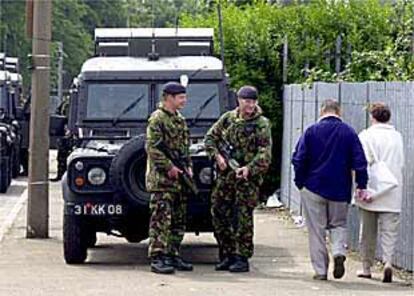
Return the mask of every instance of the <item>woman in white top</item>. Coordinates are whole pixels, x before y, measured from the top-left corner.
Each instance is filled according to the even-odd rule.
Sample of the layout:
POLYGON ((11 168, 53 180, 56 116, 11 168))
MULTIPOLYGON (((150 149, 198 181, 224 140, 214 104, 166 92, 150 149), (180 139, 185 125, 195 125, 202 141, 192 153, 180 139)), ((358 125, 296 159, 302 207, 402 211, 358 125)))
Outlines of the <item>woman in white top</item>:
POLYGON ((357 199, 357 204, 360 208, 361 218, 360 248, 363 264, 363 270, 357 276, 364 278, 371 278, 371 268, 374 263, 374 259, 377 243, 378 230, 380 232, 383 261, 385 265, 383 277, 383 282, 392 282, 392 258, 395 245, 397 241, 402 203, 402 171, 404 164, 403 140, 401 135, 390 123, 391 113, 389 107, 382 103, 377 103, 372 105, 370 110, 372 126, 361 132, 359 136, 365 152, 368 163, 371 166, 375 162, 382 161, 395 178, 398 184, 395 188, 388 191, 380 195, 357 199))

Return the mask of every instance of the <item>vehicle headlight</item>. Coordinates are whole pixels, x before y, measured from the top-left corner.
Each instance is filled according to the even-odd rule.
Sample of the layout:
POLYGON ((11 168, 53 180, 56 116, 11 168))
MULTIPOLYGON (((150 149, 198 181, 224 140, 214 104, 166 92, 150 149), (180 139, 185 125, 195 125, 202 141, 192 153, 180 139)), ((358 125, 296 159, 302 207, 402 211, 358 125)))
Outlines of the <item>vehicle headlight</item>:
POLYGON ((101 168, 96 167, 91 169, 90 169, 88 173, 88 181, 93 185, 101 185, 105 182, 106 178, 106 174, 104 170, 101 168))
POLYGON ((78 160, 75 164, 75 166, 74 166, 76 170, 80 171, 84 169, 84 165, 83 162, 79 161, 78 160))
POLYGON ((199 176, 200 182, 206 185, 208 185, 212 184, 213 180, 213 171, 211 167, 206 167, 200 170, 199 176))

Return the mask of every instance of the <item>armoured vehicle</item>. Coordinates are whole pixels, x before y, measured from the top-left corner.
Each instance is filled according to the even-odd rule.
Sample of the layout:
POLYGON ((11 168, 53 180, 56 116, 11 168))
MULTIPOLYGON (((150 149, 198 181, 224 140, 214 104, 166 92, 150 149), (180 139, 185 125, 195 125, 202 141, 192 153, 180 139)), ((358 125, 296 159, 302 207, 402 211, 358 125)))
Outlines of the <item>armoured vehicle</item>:
POLYGON ((81 72, 72 84, 68 121, 68 128, 74 144, 73 150, 68 159, 68 170, 62 180, 64 207, 64 223, 63 232, 65 261, 70 264, 83 263, 87 257, 87 249, 96 243, 96 233, 101 232, 126 238, 130 242, 140 242, 148 237, 149 211, 149 195, 145 187, 146 155, 144 147, 147 119, 160 101, 162 85, 169 81, 178 81, 187 86, 188 102, 182 113, 187 120, 191 136, 191 152, 194 168, 194 174, 199 194, 189 197, 187 224, 188 231, 197 233, 212 231, 209 200, 214 170, 204 151, 203 138, 208 129, 221 114, 235 105, 234 94, 229 91, 228 82, 221 59, 213 57, 213 29, 95 29, 95 57, 88 59, 81 68, 81 72))
POLYGON ((18 118, 18 106, 22 91, 22 78, 18 71, 18 62, 17 58, 11 58, 7 57, 3 54, 0 54, 0 193, 5 193, 10 185, 12 178, 17 177, 20 171, 20 148, 22 136, 21 135, 21 128, 17 120, 18 118))

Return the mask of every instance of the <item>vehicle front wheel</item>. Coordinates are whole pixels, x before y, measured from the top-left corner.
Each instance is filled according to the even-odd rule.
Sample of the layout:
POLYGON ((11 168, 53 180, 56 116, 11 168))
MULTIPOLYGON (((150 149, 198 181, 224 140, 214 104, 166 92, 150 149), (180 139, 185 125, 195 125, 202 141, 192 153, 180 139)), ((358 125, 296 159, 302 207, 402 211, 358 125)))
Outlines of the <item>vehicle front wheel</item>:
POLYGON ((8 188, 10 184, 11 173, 9 165, 9 159, 6 157, 1 157, 0 155, 0 193, 6 193, 8 188))
POLYGON ((20 164, 19 153, 15 151, 14 151, 11 158, 11 162, 12 162, 11 166, 12 174, 12 178, 17 178, 19 176, 20 172, 20 164))
POLYGON ((63 238, 64 258, 67 264, 79 264, 84 263, 87 257, 87 251, 88 243, 85 238, 82 227, 82 221, 81 217, 74 216, 70 215, 64 215, 63 224, 63 238))

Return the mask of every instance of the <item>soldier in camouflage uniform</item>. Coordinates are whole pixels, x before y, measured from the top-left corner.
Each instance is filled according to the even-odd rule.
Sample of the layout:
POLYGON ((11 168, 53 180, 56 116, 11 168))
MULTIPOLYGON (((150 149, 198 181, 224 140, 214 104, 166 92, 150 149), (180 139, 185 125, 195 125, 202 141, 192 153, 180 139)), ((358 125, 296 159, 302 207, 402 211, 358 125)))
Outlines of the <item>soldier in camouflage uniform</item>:
MULTIPOLYGON (((57 149, 58 147, 57 156, 57 174, 55 178, 51 179, 52 182, 60 181, 67 169, 67 159, 72 151, 73 149, 73 138, 70 132, 65 124, 65 135, 57 139, 57 149)), ((66 116, 67 119, 69 110, 69 97, 64 97, 57 109, 57 114, 66 116)))
POLYGON ((147 141, 146 148, 148 156, 146 180, 147 189, 151 194, 150 207, 151 213, 149 233, 150 240, 149 247, 149 255, 151 259, 151 271, 158 273, 172 273, 176 270, 191 271, 193 268, 191 264, 184 261, 179 255, 179 248, 185 232, 186 205, 186 197, 183 193, 183 188, 178 176, 183 172, 173 164, 156 146, 161 141, 171 150, 176 152, 187 160, 188 173, 192 176, 192 165, 189 153, 189 130, 185 120, 178 110, 184 107, 186 100, 186 89, 181 84, 170 82, 163 87, 163 97, 161 105, 150 117, 147 128, 147 141))
POLYGON ((220 119, 211 127, 205 138, 206 150, 211 157, 216 160, 218 175, 212 193, 212 213, 215 236, 218 242, 220 250, 220 263, 216 265, 216 270, 228 270, 232 272, 245 272, 250 270, 248 260, 253 254, 253 210, 258 205, 259 188, 263 181, 263 176, 271 163, 271 130, 269 120, 262 115, 261 109, 257 104, 257 90, 250 86, 244 86, 238 92, 238 99, 239 107, 222 115, 220 119), (229 159, 225 159, 220 149, 220 142, 225 142, 231 145, 233 149, 231 159, 237 161, 239 167, 230 168, 229 159))

